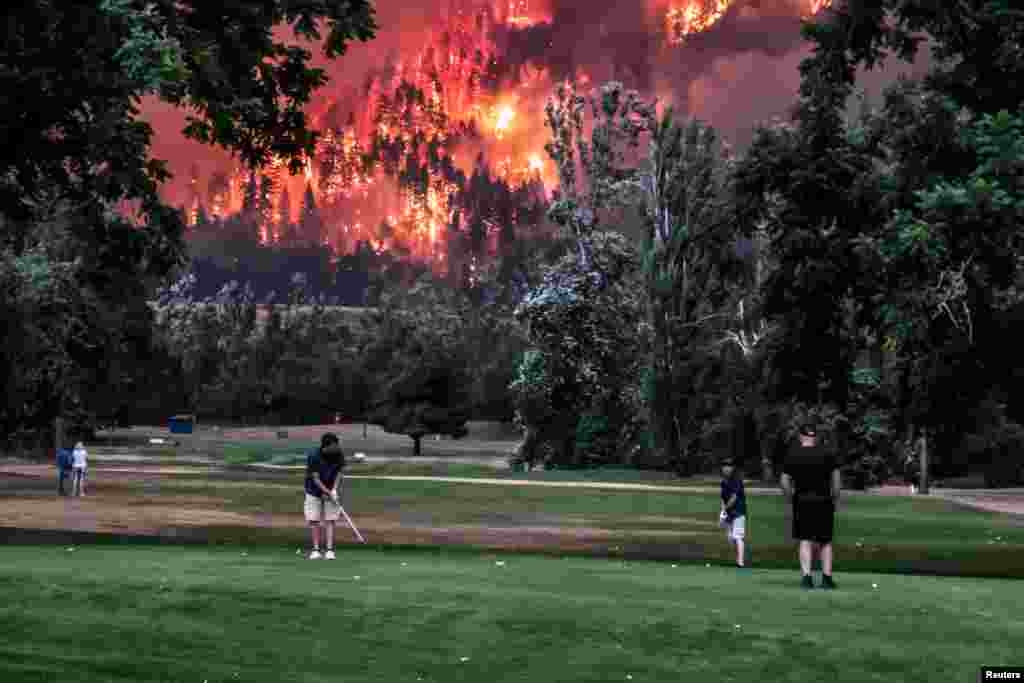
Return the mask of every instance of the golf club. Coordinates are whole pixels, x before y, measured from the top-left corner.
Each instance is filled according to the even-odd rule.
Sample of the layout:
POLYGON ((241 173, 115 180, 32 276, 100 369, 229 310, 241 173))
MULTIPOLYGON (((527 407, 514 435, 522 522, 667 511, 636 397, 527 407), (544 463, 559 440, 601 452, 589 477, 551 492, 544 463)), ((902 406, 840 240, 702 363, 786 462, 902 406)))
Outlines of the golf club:
POLYGON ((354 532, 357 537, 361 543, 365 544, 366 542, 360 533, 343 507, 339 503, 339 507, 347 522, 354 532))
POLYGON ((340 501, 340 497, 335 497, 335 502, 338 506, 342 514, 345 518, 348 524, 355 534, 361 543, 365 544, 366 542, 352 521, 347 512, 342 505, 340 501))

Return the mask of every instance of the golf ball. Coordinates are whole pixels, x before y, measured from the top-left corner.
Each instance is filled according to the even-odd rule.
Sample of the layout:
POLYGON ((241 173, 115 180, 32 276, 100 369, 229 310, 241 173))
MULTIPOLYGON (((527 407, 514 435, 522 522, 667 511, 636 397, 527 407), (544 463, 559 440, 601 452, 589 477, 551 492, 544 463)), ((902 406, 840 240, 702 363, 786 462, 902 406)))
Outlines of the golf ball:
POLYGON ((876 583, 874 583, 872 584, 873 588, 877 589, 878 588, 878 584, 876 583))

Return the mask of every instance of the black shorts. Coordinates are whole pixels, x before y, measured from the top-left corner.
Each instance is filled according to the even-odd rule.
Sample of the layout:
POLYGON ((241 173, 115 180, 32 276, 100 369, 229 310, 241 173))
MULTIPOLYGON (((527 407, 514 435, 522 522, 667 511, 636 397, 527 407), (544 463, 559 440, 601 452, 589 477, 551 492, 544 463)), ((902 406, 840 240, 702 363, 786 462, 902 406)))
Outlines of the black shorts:
POLYGON ((793 537, 797 540, 813 541, 819 543, 831 543, 833 534, 835 508, 833 502, 829 499, 823 500, 795 500, 793 507, 793 537))

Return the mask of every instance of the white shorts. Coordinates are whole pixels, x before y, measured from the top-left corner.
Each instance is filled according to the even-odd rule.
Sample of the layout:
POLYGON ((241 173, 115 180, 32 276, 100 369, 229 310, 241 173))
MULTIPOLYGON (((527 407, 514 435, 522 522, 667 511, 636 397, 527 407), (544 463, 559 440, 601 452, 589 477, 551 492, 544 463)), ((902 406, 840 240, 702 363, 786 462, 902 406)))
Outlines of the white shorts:
POLYGON ((304 513, 307 522, 336 521, 340 518, 340 506, 328 498, 318 498, 307 493, 306 492, 304 506, 304 513))
POLYGON ((729 522, 726 528, 727 532, 727 538, 731 541, 743 540, 745 537, 745 516, 740 516, 729 522))

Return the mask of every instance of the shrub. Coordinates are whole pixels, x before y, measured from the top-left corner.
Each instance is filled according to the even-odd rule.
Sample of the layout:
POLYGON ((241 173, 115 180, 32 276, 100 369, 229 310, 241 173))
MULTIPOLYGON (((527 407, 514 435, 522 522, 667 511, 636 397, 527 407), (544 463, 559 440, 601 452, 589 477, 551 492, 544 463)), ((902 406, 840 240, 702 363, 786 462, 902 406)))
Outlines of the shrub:
POLYGON ((857 490, 862 490, 879 485, 891 475, 891 468, 886 458, 879 454, 864 454, 845 465, 842 471, 844 486, 857 490))
POLYGON ((586 414, 581 416, 577 424, 575 436, 575 444, 577 463, 584 466, 603 464, 614 462, 617 448, 617 440, 616 435, 612 429, 608 418, 602 415, 586 414))
POLYGON ((988 462, 985 471, 985 483, 986 487, 994 488, 1024 485, 1024 426, 1011 422, 1003 426, 996 434, 994 442, 989 450, 988 462))

